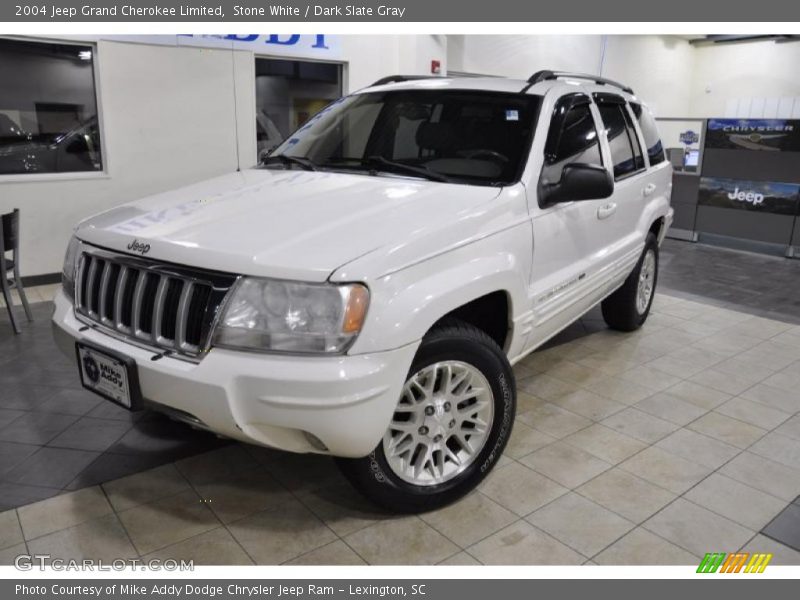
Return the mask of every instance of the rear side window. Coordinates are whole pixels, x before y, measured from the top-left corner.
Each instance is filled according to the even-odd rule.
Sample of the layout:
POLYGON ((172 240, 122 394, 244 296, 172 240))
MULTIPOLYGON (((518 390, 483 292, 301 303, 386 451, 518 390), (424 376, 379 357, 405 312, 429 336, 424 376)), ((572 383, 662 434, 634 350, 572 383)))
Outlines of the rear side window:
POLYGON ((546 184, 559 183, 564 166, 571 163, 581 163, 602 165, 602 161, 597 130, 590 108, 588 96, 578 100, 573 96, 568 96, 559 100, 554 113, 553 121, 549 131, 545 149, 545 162, 542 174, 542 181, 546 184))
POLYGON ((649 109, 638 104, 632 103, 630 105, 638 121, 639 126, 643 136, 644 142, 651 166, 659 164, 665 161, 666 157, 656 124, 655 120, 649 109))
POLYGON ((610 101, 599 101, 599 107, 600 113, 605 127, 610 148, 614 175, 615 179, 623 178, 644 168, 644 161, 638 139, 630 117, 624 103, 620 103, 615 99, 610 101))

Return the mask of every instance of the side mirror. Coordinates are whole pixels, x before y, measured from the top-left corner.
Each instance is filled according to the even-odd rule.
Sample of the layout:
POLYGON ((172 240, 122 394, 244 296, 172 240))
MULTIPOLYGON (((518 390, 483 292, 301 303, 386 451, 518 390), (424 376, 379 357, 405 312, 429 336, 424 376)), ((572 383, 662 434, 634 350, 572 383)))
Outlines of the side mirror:
POLYGON ((603 166, 581 163, 572 163, 564 166, 562 173, 561 180, 556 184, 541 186, 539 192, 542 204, 553 204, 563 202, 599 199, 607 198, 613 194, 614 188, 614 182, 610 173, 603 166))

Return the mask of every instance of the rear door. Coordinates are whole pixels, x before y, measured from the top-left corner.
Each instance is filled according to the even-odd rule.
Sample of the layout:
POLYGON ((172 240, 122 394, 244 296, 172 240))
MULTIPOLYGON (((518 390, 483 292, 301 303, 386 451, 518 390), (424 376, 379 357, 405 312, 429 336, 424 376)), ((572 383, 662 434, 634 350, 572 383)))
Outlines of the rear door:
MULTIPOLYGON (((531 289, 533 324, 528 346, 537 346, 577 318, 597 302, 596 275, 602 262, 607 236, 599 234, 598 211, 608 200, 592 200, 565 202, 552 205, 543 205, 539 196, 539 205, 533 216, 534 251, 531 279, 531 289)), ((590 97, 583 93, 570 93, 559 98, 553 111, 544 151, 544 162, 539 181, 539 188, 558 183, 565 165, 575 163, 603 165, 598 125, 590 97)))
POLYGON ((622 96, 610 93, 595 93, 594 97, 603 125, 607 159, 611 167, 615 182, 615 190, 603 213, 606 225, 603 229, 609 262, 620 265, 625 265, 638 259, 644 240, 640 223, 648 196, 655 191, 655 186, 648 181, 646 161, 630 109, 622 96))

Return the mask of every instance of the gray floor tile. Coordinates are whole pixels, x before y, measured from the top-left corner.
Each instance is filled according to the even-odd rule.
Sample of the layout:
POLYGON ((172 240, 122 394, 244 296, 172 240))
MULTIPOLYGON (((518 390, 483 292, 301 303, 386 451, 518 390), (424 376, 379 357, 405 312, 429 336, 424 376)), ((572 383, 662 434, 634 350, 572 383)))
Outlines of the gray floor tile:
POLYGON ((672 565, 693 566, 698 563, 700 558, 641 527, 638 527, 594 557, 594 561, 602 565, 672 565))
POLYGON ((28 542, 28 548, 32 554, 50 555, 54 559, 81 561, 85 559, 101 560, 109 564, 113 560, 138 558, 138 554, 132 545, 129 538, 116 515, 111 514, 106 516, 79 524, 69 528, 54 532, 28 542))
POLYGON ((95 394, 83 389, 78 390, 74 389, 60 389, 45 400, 36 404, 33 410, 40 412, 78 416, 84 415, 101 403, 106 401, 95 394))
POLYGON ((88 417, 82 417, 49 442, 47 446, 101 452, 105 451, 124 435, 131 427, 130 423, 105 419, 99 419, 88 417))
POLYGON ((360 530, 347 536, 344 542, 369 564, 376 565, 436 564, 459 551, 459 547, 417 517, 406 517, 381 522, 360 530))
POLYGON ((632 522, 575 493, 568 493, 528 516, 526 520, 568 546, 576 550, 585 556, 592 556, 611 544, 621 537, 635 526, 632 522))
POLYGON ((792 438, 796 440, 800 440, 800 415, 796 415, 791 418, 778 427, 775 432, 792 438))
POLYGON ((634 407, 652 415, 679 425, 684 426, 705 414, 708 410, 685 401, 666 392, 653 395, 639 402, 634 407))
POLYGON ((479 487, 480 491, 502 506, 521 516, 528 514, 558 497, 568 492, 568 489, 520 464, 516 463, 493 471, 479 487))
POLYGON ((716 407, 730 399, 731 395, 697 383, 689 381, 683 381, 666 390, 670 395, 705 409, 710 410, 716 407))
POLYGON ((551 403, 547 403, 535 409, 519 415, 516 420, 556 438, 562 438, 591 425, 592 420, 574 413, 551 403))
POLYGON ((441 509, 420 515, 422 520, 452 541, 463 548, 473 544, 504 528, 519 519, 515 514, 496 503, 480 492, 474 492, 458 502, 441 509))
POLYGON ((604 420, 602 424, 615 430, 646 443, 651 444, 667 436, 680 427, 671 422, 656 417, 636 408, 630 407, 604 420))
POLYGON ((680 429, 658 442, 656 446, 684 458, 689 461, 693 461, 715 470, 741 452, 741 449, 688 429, 680 429))
POLYGON ((720 469, 720 473, 772 495, 789 502, 793 501, 800 493, 800 471, 755 454, 745 451, 720 469))
POLYGON ((520 520, 469 548, 468 552, 482 563, 488 565, 573 565, 582 564, 587 558, 526 522, 520 520))
POLYGON ((680 498, 642 524, 644 528, 698 556, 702 556, 712 548, 739 548, 754 536, 755 532, 699 506, 680 498))
MULTIPOLYGON (((338 540, 331 543, 311 551, 285 563, 287 565, 305 565, 310 566, 314 565, 337 566, 360 565, 368 564, 360 557, 348 546, 342 540, 338 540)), ((461 564, 479 564, 473 559, 473 563, 461 562, 461 564)), ((455 560, 455 556, 460 556, 455 554, 451 559, 455 560)), ((445 564, 445 561, 437 564, 445 564)))
POLYGON ((0 549, 4 549, 24 542, 23 534, 20 525, 18 516, 16 511, 12 509, 0 512, 0 549))
POLYGON ((800 566, 800 552, 759 533, 740 550, 751 553, 771 553, 773 556, 770 562, 771 565, 787 565, 800 566))
POLYGON ((82 471, 99 456, 100 453, 57 448, 42 448, 21 462, 3 477, 10 482, 25 485, 62 488, 66 486, 82 471))
POLYGON ((622 434, 600 424, 595 424, 564 439, 565 442, 582 449, 611 464, 616 464, 645 448, 645 444, 631 437, 622 434))
POLYGON ((781 411, 767 407, 759 403, 750 401, 740 397, 736 397, 717 407, 715 411, 725 415, 764 429, 770 430, 775 428, 788 419, 790 415, 781 411))
POLYGON ((563 442, 556 442, 525 457, 520 460, 523 464, 568 488, 573 489, 598 475, 612 466, 589 453, 576 447, 563 442))
POLYGON ((741 397, 790 414, 796 413, 800 411, 800 389, 787 390, 767 385, 762 383, 754 386, 742 393, 741 397))
POLYGON ((789 437, 776 432, 773 432, 765 436, 751 446, 749 451, 792 468, 800 468, 800 440, 789 437))
POLYGON ((0 441, 13 442, 27 444, 44 445, 57 436, 77 420, 77 416, 43 413, 27 413, 0 430, 0 441))
POLYGON ((37 445, 22 444, 7 442, 0 442, 0 481, 6 472, 8 472, 39 449, 37 445))
POLYGON ((684 459, 665 450, 652 446, 637 454, 621 464, 620 468, 630 472, 656 485, 678 494, 683 493, 708 475, 712 469, 684 459))
POLYGON ((529 426, 518 419, 514 424, 512 434, 504 451, 505 455, 512 458, 517 459, 521 458, 543 447, 556 441, 557 438, 529 426))
POLYGON ((59 488, 51 488, 18 484, 6 481, 3 481, 0 485, 0 510, 5 510, 32 503, 54 496, 60 493, 59 488))
POLYGON ((797 551, 800 551, 800 506, 794 504, 790 504, 779 514, 762 530, 762 534, 775 540, 797 551))
POLYGON ((640 523, 654 514, 676 498, 676 494, 636 476, 619 468, 615 468, 605 472, 577 489, 578 493, 635 523, 640 523))
POLYGON ((687 425, 689 429, 742 449, 747 448, 766 434, 766 430, 713 411, 687 425))
POLYGON ((209 531, 146 555, 142 558, 148 559, 193 561, 194 565, 228 565, 232 566, 251 565, 253 561, 224 526, 209 531))
POLYGON ((709 510, 736 522, 754 531, 758 531, 776 515, 786 505, 784 501, 718 473, 714 473, 699 483, 685 494, 685 498, 709 510))

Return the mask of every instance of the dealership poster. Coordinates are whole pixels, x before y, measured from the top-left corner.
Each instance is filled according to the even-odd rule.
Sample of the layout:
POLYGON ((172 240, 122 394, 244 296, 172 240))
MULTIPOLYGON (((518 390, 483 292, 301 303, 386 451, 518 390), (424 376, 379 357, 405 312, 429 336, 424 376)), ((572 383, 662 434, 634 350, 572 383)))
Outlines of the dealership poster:
POLYGON ((800 204, 800 184, 752 181, 737 180, 723 178, 701 177, 698 195, 698 204, 707 206, 769 213, 792 216, 797 215, 800 204))
POLYGON ((741 150, 766 151, 800 152, 800 120, 782 119, 709 119, 705 141, 705 148, 741 150))

